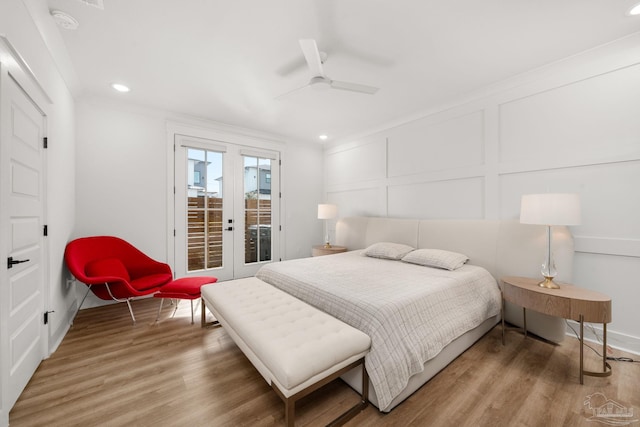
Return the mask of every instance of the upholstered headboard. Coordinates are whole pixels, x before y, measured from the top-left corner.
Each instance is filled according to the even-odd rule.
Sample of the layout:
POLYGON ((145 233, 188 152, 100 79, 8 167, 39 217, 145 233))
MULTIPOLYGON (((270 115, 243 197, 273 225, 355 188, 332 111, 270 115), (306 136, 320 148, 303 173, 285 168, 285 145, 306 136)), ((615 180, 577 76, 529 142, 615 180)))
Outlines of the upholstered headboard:
MULTIPOLYGON (((336 227, 336 245, 346 246, 350 250, 361 249, 379 241, 402 243, 418 248, 437 248, 463 253, 469 257, 468 263, 480 266, 488 270, 497 280, 504 276, 540 277, 541 264, 546 254, 546 227, 542 226, 523 224, 509 220, 426 220, 366 217, 349 217, 338 220, 336 227)), ((553 227, 553 252, 558 272, 557 281, 571 282, 572 276, 574 247, 572 235, 567 227, 553 227)), ((565 324, 563 319, 547 316, 533 312, 528 312, 527 325, 531 331, 551 341, 561 342, 565 334, 565 324)), ((506 311, 506 319, 512 323, 522 326, 522 310, 509 305, 506 311)))

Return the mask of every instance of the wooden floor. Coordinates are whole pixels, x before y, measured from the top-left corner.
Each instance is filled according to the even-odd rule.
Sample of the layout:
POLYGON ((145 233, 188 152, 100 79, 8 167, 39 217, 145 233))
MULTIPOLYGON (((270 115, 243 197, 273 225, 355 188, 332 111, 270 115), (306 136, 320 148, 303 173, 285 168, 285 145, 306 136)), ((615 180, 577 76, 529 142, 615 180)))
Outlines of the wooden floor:
MULTIPOLYGON (((158 299, 147 299, 132 303, 138 319, 137 325, 132 325, 125 304, 82 310, 71 329, 56 352, 40 366, 10 414, 10 426, 260 426, 283 425, 283 404, 228 336, 222 328, 200 328, 197 312, 195 325, 190 324, 189 303, 184 301, 173 319, 171 305, 164 309, 159 323, 155 322, 158 299)), ((500 344, 500 327, 496 327, 407 400, 387 415, 370 406, 346 425, 353 426, 594 426, 602 424, 586 421, 592 413, 583 405, 586 398, 597 391, 621 405, 632 408, 637 419, 640 412, 640 363, 613 362, 613 375, 607 378, 585 377, 585 384, 580 386, 578 378, 579 348, 577 339, 567 339, 560 347, 508 330, 506 346, 500 344)), ((297 426, 324 425, 356 402, 359 396, 338 379, 297 404, 297 426)), ((587 349, 588 367, 595 368, 599 359, 587 349)))

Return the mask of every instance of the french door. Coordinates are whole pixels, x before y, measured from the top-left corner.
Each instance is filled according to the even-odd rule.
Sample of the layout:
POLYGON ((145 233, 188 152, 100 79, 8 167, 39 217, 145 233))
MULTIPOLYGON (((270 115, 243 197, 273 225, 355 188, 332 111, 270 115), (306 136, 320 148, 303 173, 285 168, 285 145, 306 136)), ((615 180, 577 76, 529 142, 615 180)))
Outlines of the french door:
POLYGON ((279 258, 279 152, 263 150, 217 141, 180 135, 175 136, 175 272, 177 277, 211 275, 221 280, 252 276, 263 264, 279 258))

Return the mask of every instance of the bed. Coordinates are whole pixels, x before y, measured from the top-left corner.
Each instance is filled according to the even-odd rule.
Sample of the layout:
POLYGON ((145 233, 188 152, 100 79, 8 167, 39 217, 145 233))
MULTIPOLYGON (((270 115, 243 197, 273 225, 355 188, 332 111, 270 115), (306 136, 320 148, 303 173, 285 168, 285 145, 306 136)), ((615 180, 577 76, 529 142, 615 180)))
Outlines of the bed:
MULTIPOLYGON (((514 221, 446 221, 353 217, 339 220, 336 226, 336 243, 347 247, 349 252, 328 256, 287 261, 265 265, 257 274, 258 278, 295 296, 368 334, 372 340, 372 348, 365 361, 370 378, 370 401, 385 413, 400 403, 492 328, 500 319, 499 277, 506 275, 537 276, 540 262, 544 255, 545 227, 522 225, 514 221), (464 254, 470 259, 465 265, 452 271, 363 255, 363 249, 377 242, 394 242, 417 248, 441 249, 464 254)), ((554 229, 555 257, 564 282, 570 280, 573 249, 572 239, 566 228, 554 229)), ((529 330, 551 341, 560 342, 564 336, 564 324, 558 319, 532 313, 527 319, 529 330)), ((343 376, 344 380, 357 390, 361 389, 360 372, 354 371, 343 376)), ((521 321, 521 311, 507 306, 506 319, 518 325, 521 321)))

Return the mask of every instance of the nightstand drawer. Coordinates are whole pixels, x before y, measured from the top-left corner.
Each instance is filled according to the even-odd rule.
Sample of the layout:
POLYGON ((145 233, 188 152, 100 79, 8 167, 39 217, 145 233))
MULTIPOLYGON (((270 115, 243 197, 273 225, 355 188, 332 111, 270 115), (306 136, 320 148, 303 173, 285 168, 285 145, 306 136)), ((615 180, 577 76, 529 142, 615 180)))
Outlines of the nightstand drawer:
POLYGON ((564 298, 553 295, 548 295, 537 290, 532 290, 520 287, 510 286, 503 286, 503 298, 507 301, 518 305, 522 307, 553 316, 565 318, 570 318, 571 310, 571 300, 568 298, 564 298))

